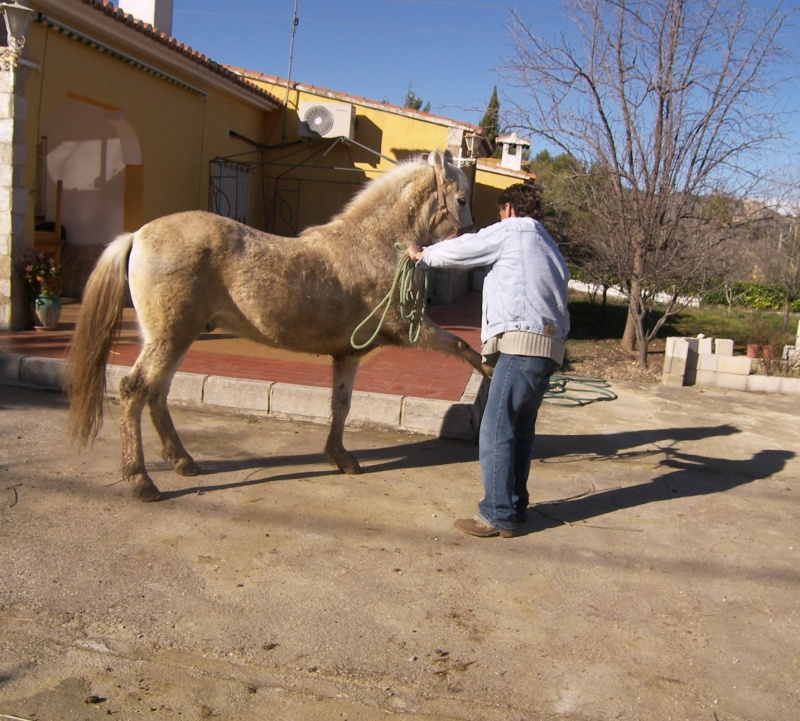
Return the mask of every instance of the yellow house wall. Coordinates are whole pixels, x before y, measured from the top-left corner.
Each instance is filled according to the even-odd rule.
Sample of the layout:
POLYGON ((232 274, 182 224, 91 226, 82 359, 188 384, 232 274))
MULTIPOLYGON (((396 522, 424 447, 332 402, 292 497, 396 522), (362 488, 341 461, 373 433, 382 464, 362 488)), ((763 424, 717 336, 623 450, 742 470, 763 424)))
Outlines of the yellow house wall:
MULTIPOLYGON (((207 97, 177 86, 35 23, 29 29, 26 56, 41 66, 39 71, 31 73, 25 86, 25 96, 28 102, 24 133, 29 156, 33 158, 44 120, 69 99, 88 102, 111 112, 119 111, 135 132, 141 152, 141 169, 131 171, 131 181, 141 187, 125 189, 127 201, 140 203, 140 209, 125 208, 126 222, 144 222, 176 211, 208 208, 209 163, 212 158, 233 155, 248 149, 227 134, 229 128, 258 141, 268 132, 264 112, 211 88, 207 97)), ((25 186, 33 188, 35 184, 35 163, 27 162, 25 186)), ((261 214, 261 204, 252 202, 250 210, 261 214)), ((255 226, 263 222, 263 216, 250 219, 255 226)))
MULTIPOLYGON (((340 175, 341 182, 337 184, 305 177, 298 190, 298 229, 325 222, 348 202, 361 186, 356 181, 363 182, 391 169, 396 162, 436 149, 446 150, 449 130, 442 124, 391 112, 356 103, 356 123, 354 139, 359 145, 352 144, 346 148, 336 148, 321 161, 315 159, 316 167, 350 166, 362 172, 350 178, 340 175), (371 152, 359 146, 365 146, 375 151, 371 152)), ((288 98, 285 137, 281 138, 281 127, 276 127, 270 142, 274 144, 297 140, 299 102, 310 101, 321 103, 343 101, 292 88, 287 97, 285 86, 250 77, 253 82, 282 100, 288 98)), ((308 144, 320 142, 312 140, 308 144)))
MULTIPOLYGON (((355 141, 397 161, 436 149, 446 150, 448 139, 448 127, 439 122, 356 103, 356 116, 355 141)), ((473 215, 477 229, 497 221, 497 196, 501 190, 520 182, 520 178, 478 169, 475 173, 473 200, 473 215)), ((286 98, 288 102, 288 114, 286 122, 287 139, 297 139, 298 109, 300 102, 309 101, 322 102, 343 102, 339 99, 294 88, 287 95, 285 86, 251 77, 251 80, 282 100, 286 98)), ((350 154, 355 166, 363 170, 366 179, 391 169, 393 162, 352 145, 350 154)), ((328 201, 317 208, 329 213, 345 202, 353 192, 349 190, 339 194, 327 192, 322 188, 306 188, 310 197, 321 193, 328 201)), ((324 221, 312 214, 302 215, 307 224, 324 221)))
MULTIPOLYGON (((355 141, 397 161, 436 149, 447 149, 447 128, 439 123, 395 113, 364 105, 356 105, 355 141)), ((253 82, 282 100, 287 97, 288 113, 286 125, 287 137, 297 139, 298 115, 297 109, 301 102, 309 101, 320 102, 343 102, 334 98, 328 98, 299 89, 292 89, 287 95, 285 86, 251 77, 253 82)), ((354 147, 351 154, 357 166, 368 172, 385 172, 394 164, 374 153, 354 147)))
POLYGON ((481 228, 498 221, 498 196, 501 191, 522 181, 517 177, 512 177, 499 173, 484 170, 479 167, 476 173, 476 181, 473 202, 473 210, 476 220, 476 227, 481 228))

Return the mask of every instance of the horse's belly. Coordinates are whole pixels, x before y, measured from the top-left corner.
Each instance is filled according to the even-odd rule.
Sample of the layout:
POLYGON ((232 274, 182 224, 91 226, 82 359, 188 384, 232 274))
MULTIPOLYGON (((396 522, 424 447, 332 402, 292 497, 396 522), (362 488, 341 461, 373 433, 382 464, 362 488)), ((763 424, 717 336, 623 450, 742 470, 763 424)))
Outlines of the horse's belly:
POLYGON ((324 355, 339 355, 353 352, 350 342, 351 330, 341 317, 336 318, 309 311, 309 312, 288 317, 275 313, 270 317, 249 318, 240 314, 220 314, 215 320, 215 325, 246 339, 275 348, 294 352, 324 355))

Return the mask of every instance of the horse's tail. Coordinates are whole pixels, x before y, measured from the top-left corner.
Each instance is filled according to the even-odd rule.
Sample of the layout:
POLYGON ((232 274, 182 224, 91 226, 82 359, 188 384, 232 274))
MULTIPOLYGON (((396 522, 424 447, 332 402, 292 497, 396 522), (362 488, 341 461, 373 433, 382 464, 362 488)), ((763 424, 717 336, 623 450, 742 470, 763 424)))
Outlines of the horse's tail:
POLYGON ((103 417, 103 400, 106 388, 105 366, 110 349, 120 330, 123 310, 127 300, 127 263, 133 241, 133 234, 122 234, 107 247, 98 261, 88 281, 83 297, 74 335, 68 350, 64 386, 69 402, 67 433, 70 440, 85 445, 96 437, 102 425, 103 417))

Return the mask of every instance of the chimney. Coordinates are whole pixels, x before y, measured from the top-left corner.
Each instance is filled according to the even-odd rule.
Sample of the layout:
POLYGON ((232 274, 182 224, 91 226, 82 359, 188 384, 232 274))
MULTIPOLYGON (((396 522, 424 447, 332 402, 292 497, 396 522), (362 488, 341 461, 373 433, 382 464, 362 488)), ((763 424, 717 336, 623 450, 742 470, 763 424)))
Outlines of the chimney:
POLYGON ((522 160, 522 155, 525 148, 529 148, 531 144, 529 140, 519 137, 515 132, 510 135, 496 138, 496 142, 502 145, 502 157, 500 167, 503 168, 517 171, 521 170, 522 160))
POLYGON ((172 36, 173 7, 173 0, 117 0, 118 6, 124 11, 139 20, 152 25, 160 31, 172 36))

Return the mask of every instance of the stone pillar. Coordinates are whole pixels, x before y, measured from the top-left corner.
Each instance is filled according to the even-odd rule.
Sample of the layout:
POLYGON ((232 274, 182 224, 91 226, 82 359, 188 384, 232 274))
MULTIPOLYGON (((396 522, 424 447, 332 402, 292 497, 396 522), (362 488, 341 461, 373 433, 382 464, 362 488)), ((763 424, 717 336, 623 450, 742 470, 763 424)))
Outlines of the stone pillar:
POLYGON ((25 305, 24 291, 17 270, 18 257, 30 248, 26 236, 26 220, 28 208, 28 193, 23 184, 25 149, 23 134, 23 124, 27 109, 27 102, 22 94, 27 68, 19 65, 10 49, 4 46, 0 51, 0 330, 18 330, 28 326, 28 311, 25 305))

